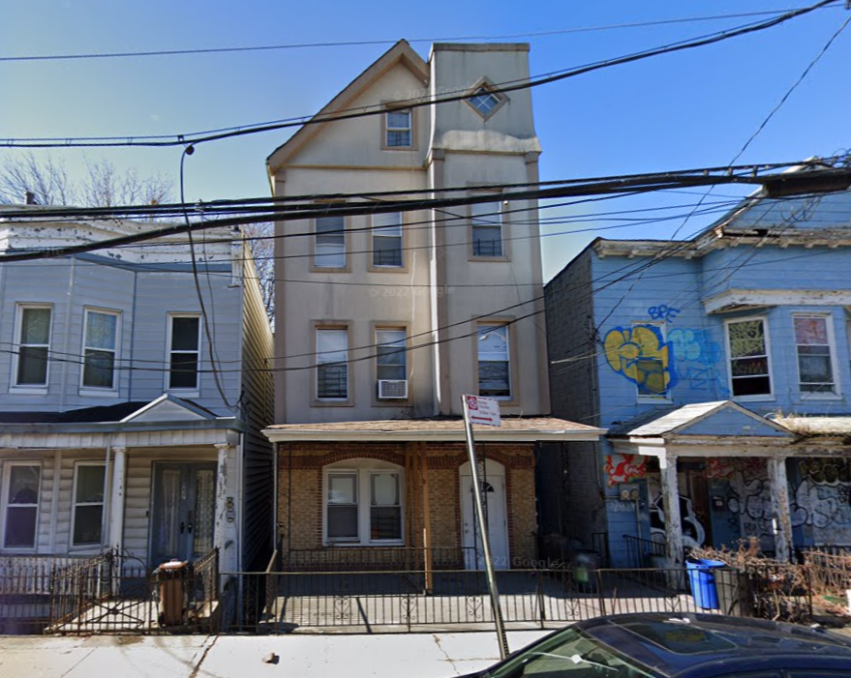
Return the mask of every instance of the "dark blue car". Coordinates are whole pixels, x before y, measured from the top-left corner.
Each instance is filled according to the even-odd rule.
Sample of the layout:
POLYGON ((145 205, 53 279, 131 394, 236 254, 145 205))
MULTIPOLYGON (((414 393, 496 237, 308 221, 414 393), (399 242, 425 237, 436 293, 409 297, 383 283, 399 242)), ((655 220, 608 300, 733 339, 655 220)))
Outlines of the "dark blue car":
POLYGON ((717 678, 851 678, 851 640, 831 632, 759 620, 703 614, 635 614, 604 617, 580 623, 549 635, 489 669, 466 678, 717 678))

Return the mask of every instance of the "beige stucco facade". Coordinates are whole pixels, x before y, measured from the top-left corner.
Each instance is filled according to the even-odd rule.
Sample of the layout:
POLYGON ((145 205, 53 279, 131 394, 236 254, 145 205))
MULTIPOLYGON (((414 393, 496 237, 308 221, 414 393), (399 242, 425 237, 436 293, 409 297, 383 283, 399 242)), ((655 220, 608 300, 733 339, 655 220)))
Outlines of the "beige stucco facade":
MULTIPOLYGON (((471 206, 404 212, 401 265, 397 267, 372 266, 372 216, 345 217, 345 264, 331 270, 315 266, 315 219, 277 223, 277 235, 312 234, 276 239, 276 423, 380 420, 460 413, 460 394, 478 392, 477 322, 508 323, 511 393, 502 402, 503 414, 539 414, 549 412, 543 314, 541 261, 535 201, 502 199, 505 185, 537 182, 539 146, 534 127, 530 90, 498 94, 499 104, 485 117, 466 100, 411 107, 411 143, 403 148, 387 148, 385 114, 305 126, 268 158, 270 179, 275 197, 341 193, 349 204, 364 201, 350 194, 384 191, 416 191, 405 199, 458 196, 488 191, 502 208, 502 256, 479 257, 472 250, 471 206), (316 329, 346 329, 348 336, 348 396, 343 400, 317 398, 316 329), (381 328, 406 330, 408 399, 378 400, 374 333, 381 328), (459 192, 442 192, 446 187, 470 188, 459 192)), ((529 77, 527 44, 462 45, 434 44, 427 63, 403 40, 375 62, 323 109, 319 116, 450 96, 529 77)))

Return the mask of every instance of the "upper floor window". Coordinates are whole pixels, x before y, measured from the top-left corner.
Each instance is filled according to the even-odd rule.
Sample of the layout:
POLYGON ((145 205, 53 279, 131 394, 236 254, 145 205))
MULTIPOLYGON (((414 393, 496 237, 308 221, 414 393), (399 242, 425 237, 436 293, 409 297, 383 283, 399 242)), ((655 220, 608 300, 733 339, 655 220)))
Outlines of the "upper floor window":
POLYGON ((328 216, 317 218, 315 222, 315 233, 314 266, 318 268, 332 268, 336 269, 345 268, 346 264, 345 237, 345 220, 343 216, 328 216))
POLYGON ((102 531, 105 483, 105 465, 101 463, 78 463, 75 469, 73 515, 72 544, 76 546, 101 544, 102 539, 102 531))
POLYGON ((508 99, 503 93, 496 91, 496 87, 486 78, 483 78, 469 90, 469 96, 465 100, 468 105, 485 120, 494 114, 508 99))
POLYGON ((117 347, 118 325, 119 313, 113 312, 97 311, 86 309, 85 314, 84 359, 82 386, 89 388, 113 389, 115 385, 115 368, 117 347))
POLYGON ((472 251, 474 257, 502 257, 504 253, 503 249, 502 220, 502 205, 500 201, 471 204, 472 240, 472 251))
POLYGON ((632 362, 631 369, 636 385, 639 400, 657 399, 666 399, 670 397, 671 382, 669 365, 670 357, 666 344, 666 324, 642 322, 632 324, 632 332, 630 342, 632 351, 621 348, 629 357, 632 362))
POLYGON ((766 320, 760 318, 754 319, 728 321, 726 325, 730 363, 731 389, 733 396, 763 396, 772 394, 767 326, 766 320))
POLYGON ((317 372, 316 392, 318 400, 345 400, 349 397, 348 380, 348 330, 344 328, 320 328, 316 330, 317 372))
POLYGON ((793 315, 794 332, 797 355, 800 389, 802 393, 829 394, 836 394, 836 385, 833 366, 832 335, 829 316, 807 315, 793 315))
POLYGON ((398 212, 383 214, 375 214, 372 218, 372 264, 376 267, 398 268, 403 266, 402 229, 402 214, 398 212))
POLYGON ((413 119, 411 109, 388 110, 385 115, 385 146, 388 148, 411 148, 413 145, 413 129, 412 125, 413 119))
POLYGON ((45 306, 19 306, 19 336, 15 385, 24 386, 46 386, 48 382, 48 358, 51 326, 52 308, 45 306))
POLYGON ((478 373, 478 395, 499 398, 511 398, 511 386, 509 340, 509 326, 504 324, 480 324, 478 328, 477 339, 478 373))
POLYGON ((36 545, 40 488, 40 466, 36 464, 8 463, 6 467, 3 506, 4 511, 3 524, 4 529, 3 546, 7 548, 34 549, 36 545))
POLYGON ((196 315, 171 315, 170 319, 169 332, 169 366, 168 385, 169 389, 197 389, 199 384, 198 379, 200 348, 200 318, 196 315))

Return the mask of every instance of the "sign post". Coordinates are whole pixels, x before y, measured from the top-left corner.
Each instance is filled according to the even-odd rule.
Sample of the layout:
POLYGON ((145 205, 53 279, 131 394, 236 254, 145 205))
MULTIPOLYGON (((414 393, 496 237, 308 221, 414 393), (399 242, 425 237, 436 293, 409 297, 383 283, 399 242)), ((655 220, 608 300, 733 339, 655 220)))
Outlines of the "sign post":
POLYGON ((467 447, 471 470, 474 506, 481 539, 488 585, 499 646, 501 659, 507 658, 509 649, 500 606, 498 590, 492 561, 489 536, 486 518, 484 513, 472 427, 473 423, 494 426, 501 426, 498 400, 471 395, 461 395, 462 401, 467 447))

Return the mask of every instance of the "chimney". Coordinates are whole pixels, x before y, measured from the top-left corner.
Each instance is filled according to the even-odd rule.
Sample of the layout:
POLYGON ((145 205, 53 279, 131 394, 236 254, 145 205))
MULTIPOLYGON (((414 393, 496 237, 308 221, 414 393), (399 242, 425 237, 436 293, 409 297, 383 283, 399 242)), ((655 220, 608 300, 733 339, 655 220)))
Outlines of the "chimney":
POLYGON ((38 204, 35 193, 31 191, 26 191, 25 196, 25 205, 36 205, 38 204))

